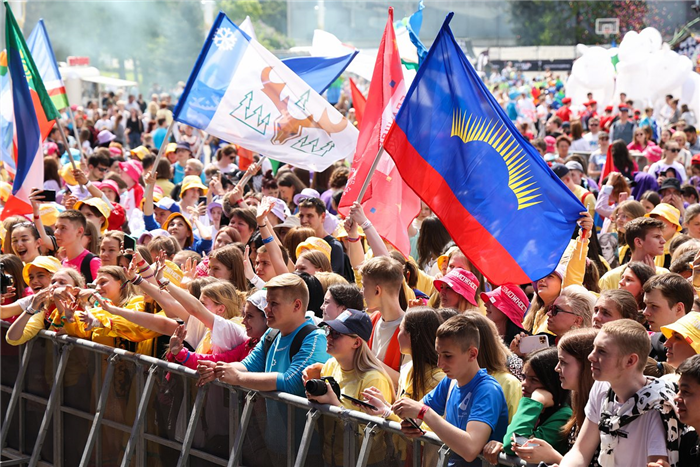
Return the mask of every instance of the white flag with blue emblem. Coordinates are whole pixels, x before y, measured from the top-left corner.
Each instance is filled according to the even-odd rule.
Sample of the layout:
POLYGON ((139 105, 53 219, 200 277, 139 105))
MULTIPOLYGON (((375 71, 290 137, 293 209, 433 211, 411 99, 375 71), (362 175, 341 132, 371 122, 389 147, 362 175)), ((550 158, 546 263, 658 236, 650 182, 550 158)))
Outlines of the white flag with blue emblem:
POLYGON ((200 129, 223 140, 260 153, 273 159, 309 170, 322 171, 338 160, 353 156, 359 131, 331 105, 275 56, 238 27, 223 13, 218 14, 175 111, 174 119, 200 129))

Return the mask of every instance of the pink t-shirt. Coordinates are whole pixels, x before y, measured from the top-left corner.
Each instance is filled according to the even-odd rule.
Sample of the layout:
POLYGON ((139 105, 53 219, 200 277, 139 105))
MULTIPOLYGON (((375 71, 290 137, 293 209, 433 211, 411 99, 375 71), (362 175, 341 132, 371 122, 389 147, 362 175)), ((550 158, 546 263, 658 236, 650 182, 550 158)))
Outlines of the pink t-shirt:
MULTIPOLYGON (((61 262, 64 267, 70 267, 80 272, 83 259, 89 252, 86 248, 82 253, 75 258, 71 260, 65 259, 61 262)), ((93 281, 97 276, 97 272, 101 265, 101 261, 99 257, 95 256, 90 262, 90 269, 92 276, 93 281)))

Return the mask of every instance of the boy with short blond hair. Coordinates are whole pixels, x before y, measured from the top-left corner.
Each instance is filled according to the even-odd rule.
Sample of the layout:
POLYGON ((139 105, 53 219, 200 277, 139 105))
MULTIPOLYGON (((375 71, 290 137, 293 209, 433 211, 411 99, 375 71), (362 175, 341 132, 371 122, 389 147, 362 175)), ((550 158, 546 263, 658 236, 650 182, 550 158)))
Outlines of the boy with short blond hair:
POLYGON ((680 427, 672 402, 674 394, 672 386, 662 380, 645 376, 643 372, 651 346, 647 331, 641 324, 629 319, 623 319, 605 323, 595 339, 593 352, 588 357, 595 382, 591 390, 585 410, 586 417, 575 444, 562 460, 560 467, 588 466, 600 445, 598 464, 606 466, 641 466, 651 462, 666 461, 673 467, 678 461, 678 439, 680 427))
MULTIPOLYGON (((444 371, 446 376, 435 389, 425 396, 422 401, 415 401, 409 398, 400 398, 392 408, 394 413, 405 420, 409 418, 423 421, 453 451, 448 466, 482 466, 479 456, 487 442, 493 440, 502 441, 508 425, 508 408, 501 385, 485 370, 479 367, 478 358, 480 338, 479 329, 474 315, 467 314, 451 317, 438 328, 436 336, 436 348, 438 355, 438 367, 444 371)), ((401 430, 409 437, 418 436, 422 433, 404 420, 401 430)))

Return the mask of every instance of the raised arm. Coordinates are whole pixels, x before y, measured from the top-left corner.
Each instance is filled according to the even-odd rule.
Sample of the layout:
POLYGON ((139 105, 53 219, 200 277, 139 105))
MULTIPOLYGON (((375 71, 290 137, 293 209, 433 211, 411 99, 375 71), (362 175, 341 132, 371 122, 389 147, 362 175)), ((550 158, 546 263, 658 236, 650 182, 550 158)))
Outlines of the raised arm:
POLYGON ((190 316, 181 304, 177 301, 167 292, 160 289, 155 280, 155 275, 153 271, 153 265, 141 275, 141 280, 137 276, 137 263, 143 260, 136 251, 131 263, 126 273, 128 279, 145 294, 151 297, 158 303, 169 318, 180 318, 186 322, 190 316))
MULTIPOLYGON (((172 296, 175 300, 179 302, 189 314, 199 320, 209 329, 213 328, 215 316, 212 312, 205 308, 201 302, 187 291, 175 286, 168 284, 165 288, 172 296)), ((192 259, 188 259, 189 262, 192 259)))
POLYGON ((53 243, 51 237, 47 234, 40 216, 40 204, 43 199, 41 195, 42 189, 40 188, 33 188, 29 196, 33 211, 33 219, 41 240, 45 248, 53 248, 53 243))
POLYGON ((143 176, 146 187, 144 195, 143 210, 144 217, 148 216, 153 215, 154 211, 153 198, 154 200, 154 190, 156 183, 156 176, 150 171, 146 171, 148 172, 144 172, 143 176))
POLYGON ((257 224, 260 231, 263 242, 265 244, 270 255, 270 259, 277 275, 290 272, 284 261, 282 252, 279 246, 274 230, 270 227, 266 216, 271 212, 273 205, 269 197, 265 197, 258 207, 256 216, 257 220, 257 224))
POLYGON ((369 245, 371 247, 374 257, 383 256, 388 256, 389 252, 384 242, 376 230, 366 216, 360 203, 358 202, 354 202, 350 210, 350 216, 356 224, 360 225, 363 229, 369 245))
MULTIPOLYGON (((118 307, 107 301, 97 294, 95 296, 102 309, 112 314, 123 318, 128 321, 141 327, 145 328, 163 335, 171 335, 178 326, 176 321, 165 316, 157 314, 153 314, 141 311, 135 311, 118 307)), ((128 326, 129 329, 122 329, 120 333, 124 333, 133 334, 132 326, 128 326)), ((114 326, 116 320, 112 320, 112 331, 118 332, 120 327, 114 326)), ((121 324, 117 320, 117 324, 121 324)))
POLYGON ((346 245, 347 254, 353 268, 357 268, 364 262, 364 251, 357 223, 352 218, 348 217, 344 222, 344 226, 348 234, 346 245))

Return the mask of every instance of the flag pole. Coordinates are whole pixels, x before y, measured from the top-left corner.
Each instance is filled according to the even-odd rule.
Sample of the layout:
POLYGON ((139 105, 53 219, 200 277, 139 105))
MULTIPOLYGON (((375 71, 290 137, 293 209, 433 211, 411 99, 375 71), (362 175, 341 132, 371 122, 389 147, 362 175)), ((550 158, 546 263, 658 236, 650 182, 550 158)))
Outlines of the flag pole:
MULTIPOLYGON (((70 146, 65 133, 59 121, 56 121, 55 124, 58 127, 61 137, 66 148, 66 151, 69 157, 70 162, 73 170, 77 170, 73 157, 70 151, 70 146)), ((86 188, 84 184, 80 184, 81 192, 84 192, 86 188)))
POLYGON ((358 194, 357 202, 362 203, 362 200, 368 187, 374 172, 375 172, 379 162, 384 152, 384 145, 380 146, 380 147, 371 167, 363 184, 358 194))
POLYGON ((67 109, 68 114, 73 124, 73 131, 77 142, 81 158, 81 161, 86 162, 86 158, 84 150, 77 126, 75 117, 69 105, 67 109))
MULTIPOLYGON (((253 174, 248 172, 246 169, 246 173, 244 175, 239 181, 236 186, 241 188, 244 187, 253 176, 253 174)), ((255 165, 259 165, 261 168, 265 159, 267 159, 267 156, 262 156, 258 162, 253 164, 255 165)))
POLYGON ((174 118, 167 130, 164 138, 153 166, 152 171, 152 175, 155 177, 156 172, 158 164, 164 154, 166 148, 169 140, 172 134, 173 129, 176 122, 174 118))
POLYGON ((70 152, 70 146, 65 133, 59 121, 56 121, 55 124, 58 129, 62 139, 65 146, 65 149, 69 156, 69 160, 71 164, 73 170, 76 170, 77 168, 71 153, 70 152))

